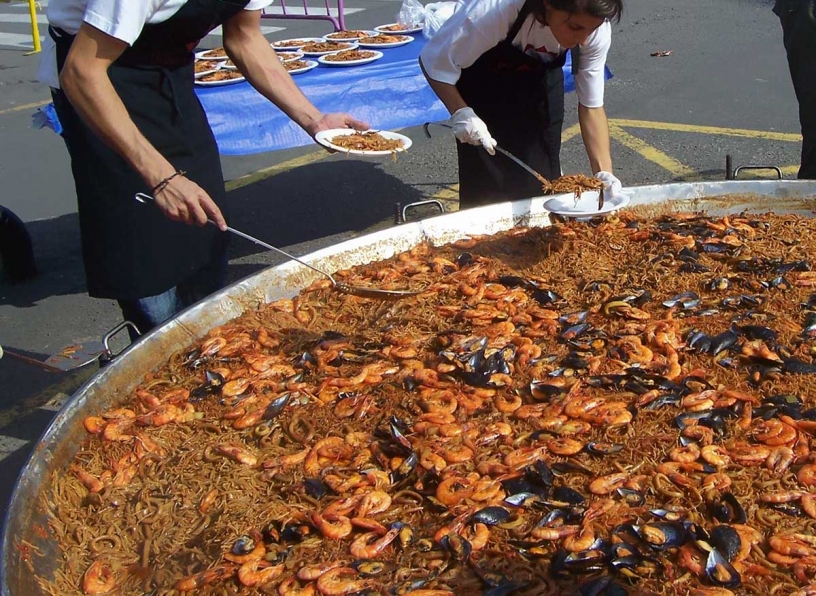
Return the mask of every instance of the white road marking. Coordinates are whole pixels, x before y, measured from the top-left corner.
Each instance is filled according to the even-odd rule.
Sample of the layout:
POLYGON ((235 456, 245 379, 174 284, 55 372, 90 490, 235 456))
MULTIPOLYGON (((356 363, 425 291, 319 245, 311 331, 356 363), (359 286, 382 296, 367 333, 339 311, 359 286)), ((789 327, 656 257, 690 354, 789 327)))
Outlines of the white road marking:
POLYGON ((29 441, 7 436, 0 435, 0 462, 22 447, 29 443, 29 441))
MULTIPOLYGON (((33 41, 30 34, 4 33, 0 33, 0 46, 9 46, 29 49, 33 49, 33 41)), ((41 42, 45 39, 41 34, 40 38, 41 42)))
MULTIPOLYGON (((0 13, 0 22, 5 23, 21 23, 30 24, 30 16, 27 14, 18 14, 0 13)), ((49 23, 45 14, 37 14, 37 21, 40 25, 49 23)))
MULTIPOLYGON (((282 6, 274 5, 265 9, 264 14, 267 15, 284 16, 282 6)), ((286 6, 286 15, 305 15, 305 10, 303 6, 295 7, 286 6)), ((326 11, 325 7, 309 7, 309 14, 312 16, 318 16, 325 15, 326 11)), ((364 8, 350 8, 346 7, 343 12, 344 16, 364 11, 364 8)), ((336 17, 338 16, 338 12, 336 8, 330 8, 330 14, 336 17)))

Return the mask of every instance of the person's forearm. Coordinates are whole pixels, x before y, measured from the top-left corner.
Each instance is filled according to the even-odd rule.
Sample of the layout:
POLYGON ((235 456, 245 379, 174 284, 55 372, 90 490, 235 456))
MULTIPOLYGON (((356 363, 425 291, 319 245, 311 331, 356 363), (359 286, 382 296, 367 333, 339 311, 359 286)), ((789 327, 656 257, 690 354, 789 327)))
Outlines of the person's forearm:
POLYGON ((448 110, 450 114, 454 114, 458 110, 467 106, 467 105, 455 85, 442 82, 431 79, 426 72, 420 60, 420 67, 430 86, 448 110))
POLYGON ((60 75, 60 85, 72 105, 86 124, 110 147, 126 160, 142 177, 151 188, 175 171, 173 167, 150 143, 136 127, 110 81, 106 71, 84 68, 68 59, 60 75))
POLYGON ((579 104, 579 122, 583 140, 593 173, 604 171, 612 173, 612 163, 608 122, 604 107, 588 108, 579 104))
POLYGON ((305 96, 295 83, 276 56, 274 51, 258 29, 257 33, 233 28, 225 39, 225 49, 232 60, 254 88, 273 103, 312 136, 318 131, 314 128, 323 115, 305 96))

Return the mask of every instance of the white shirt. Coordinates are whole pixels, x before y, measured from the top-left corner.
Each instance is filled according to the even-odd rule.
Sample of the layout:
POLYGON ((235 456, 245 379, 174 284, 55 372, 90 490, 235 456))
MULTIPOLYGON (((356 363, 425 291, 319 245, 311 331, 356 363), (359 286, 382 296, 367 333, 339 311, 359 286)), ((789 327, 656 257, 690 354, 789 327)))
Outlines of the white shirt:
MULTIPOLYGON (((75 35, 84 21, 107 34, 130 45, 136 41, 145 25, 164 22, 174 15, 188 0, 50 0, 46 12, 49 24, 65 31, 71 35, 75 35)), ((46 35, 38 72, 38 80, 55 88, 59 87, 57 70, 55 45, 50 35, 46 35)), ((260 10, 271 4, 273 0, 250 0, 244 10, 260 10)))
MULTIPOLYGON (((420 56, 423 67, 431 79, 450 84, 456 84, 461 74, 461 70, 470 66, 483 54, 505 39, 526 0, 469 0, 449 18, 427 43, 420 56)), ((607 55, 611 42, 611 25, 607 20, 588 37, 587 41, 580 46, 579 68, 575 76, 576 90, 579 102, 587 108, 603 107, 604 93, 604 69, 607 55)), ((558 44, 549 27, 540 24, 531 13, 525 20, 513 41, 513 46, 544 62, 550 62, 567 50, 558 44)))

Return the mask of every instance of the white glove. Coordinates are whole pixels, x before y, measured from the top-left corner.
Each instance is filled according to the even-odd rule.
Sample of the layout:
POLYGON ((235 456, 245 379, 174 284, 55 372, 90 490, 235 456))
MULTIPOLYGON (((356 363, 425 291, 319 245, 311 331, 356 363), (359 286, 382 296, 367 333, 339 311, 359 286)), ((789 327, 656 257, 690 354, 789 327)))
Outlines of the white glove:
POLYGON ((610 172, 600 171, 593 176, 604 184, 605 196, 606 199, 613 200, 623 194, 622 189, 622 184, 620 180, 610 172))
POLYGON ((475 113, 472 108, 466 107, 458 110, 451 116, 450 123, 456 137, 459 141, 473 145, 482 145, 487 152, 491 155, 495 155, 495 149, 497 142, 492 138, 484 121, 479 118, 475 113))

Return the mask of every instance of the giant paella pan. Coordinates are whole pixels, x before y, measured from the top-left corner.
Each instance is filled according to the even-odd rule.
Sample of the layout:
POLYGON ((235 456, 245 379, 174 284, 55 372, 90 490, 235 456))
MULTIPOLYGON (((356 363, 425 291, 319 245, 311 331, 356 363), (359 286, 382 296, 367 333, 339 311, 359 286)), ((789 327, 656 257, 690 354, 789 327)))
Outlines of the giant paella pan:
POLYGON ((20 476, 6 517, 1 571, 3 595, 68 594, 448 594, 816 593, 816 455, 810 451, 816 429, 816 296, 814 199, 816 184, 801 182, 727 182, 634 188, 633 208, 597 221, 551 221, 539 198, 433 218, 350 241, 307 257, 349 283, 420 291, 415 297, 387 302, 339 294, 296 263, 264 270, 195 306, 140 341, 80 389, 47 430, 20 476))

